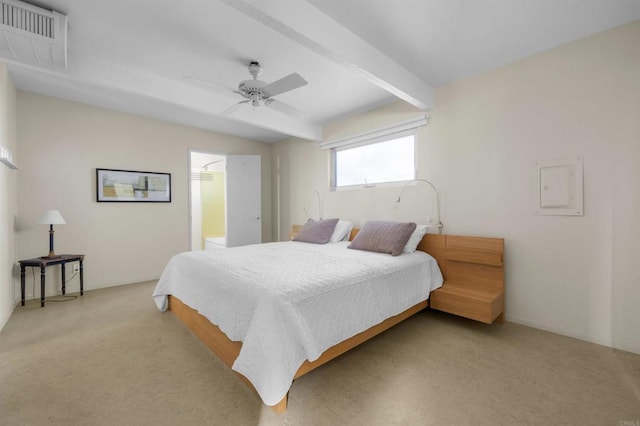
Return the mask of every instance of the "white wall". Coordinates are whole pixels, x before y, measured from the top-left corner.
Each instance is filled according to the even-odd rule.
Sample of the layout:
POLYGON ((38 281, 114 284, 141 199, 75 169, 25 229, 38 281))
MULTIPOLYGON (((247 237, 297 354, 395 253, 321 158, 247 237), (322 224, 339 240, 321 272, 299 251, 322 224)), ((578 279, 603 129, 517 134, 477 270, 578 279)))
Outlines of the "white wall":
MULTIPOLYGON (((189 249, 189 172, 188 167, 189 149, 207 152, 261 155, 263 167, 263 240, 271 242, 271 182, 270 177, 271 147, 267 144, 168 123, 19 91, 17 97, 18 150, 21 168, 18 186, 18 254, 20 258, 36 257, 48 253, 48 226, 34 224, 46 209, 59 209, 68 223, 55 227, 55 253, 85 253, 85 289, 92 289, 159 278, 167 261, 172 255, 189 249), (95 168, 108 168, 172 173, 172 203, 96 203, 95 168)), ((46 294, 55 294, 60 288, 58 268, 48 268, 46 294)), ((75 277, 68 285, 69 292, 78 291, 79 281, 75 277)), ((28 271, 27 295, 32 296, 33 278, 28 271)), ((39 296, 39 284, 34 292, 39 296)))
MULTIPOLYGON (((0 163, 0 331, 4 326, 14 309, 14 266, 17 259, 16 250, 16 240, 14 226, 17 204, 16 192, 17 188, 17 172, 0 163)), ((16 141, 16 91, 11 81, 6 68, 4 64, 0 63, 0 144, 13 153, 14 163, 19 163, 16 141)))
MULTIPOLYGON (((418 133, 418 175, 432 181, 440 189, 442 216, 446 233, 504 237, 506 248, 506 319, 640 353, 640 273, 636 264, 640 246, 640 49, 640 22, 635 22, 561 47, 436 90, 436 105, 429 125, 418 133), (584 217, 535 216, 534 162, 563 157, 584 157, 584 217)), ((373 218, 399 218, 422 221, 432 213, 416 204, 414 217, 395 201, 399 188, 328 192, 329 155, 312 144, 291 139, 274 146, 273 157, 279 162, 280 184, 280 238, 284 239, 292 223, 300 223, 306 218, 303 209, 313 189, 325 193, 325 217, 338 216, 354 220, 358 226, 373 218)), ((412 108, 400 102, 326 127, 325 140, 378 127, 385 121, 402 121, 400 117, 416 113, 412 108)), ((415 193, 416 199, 430 196, 424 185, 421 193, 415 193)))

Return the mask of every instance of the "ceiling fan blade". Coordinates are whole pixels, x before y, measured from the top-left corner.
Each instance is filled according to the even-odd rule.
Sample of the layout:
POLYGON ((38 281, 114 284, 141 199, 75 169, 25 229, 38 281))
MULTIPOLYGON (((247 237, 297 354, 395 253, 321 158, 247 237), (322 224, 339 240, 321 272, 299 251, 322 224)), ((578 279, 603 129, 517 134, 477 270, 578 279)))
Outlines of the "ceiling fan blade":
POLYGON ((245 104, 249 103, 249 100, 244 100, 246 101, 241 101, 225 109, 218 113, 218 115, 229 115, 233 113, 236 110, 243 104, 245 104))
POLYGON ((191 81, 197 83, 197 84, 206 86, 218 92, 221 92, 228 95, 231 93, 235 93, 243 95, 242 93, 238 91, 219 84, 204 80, 191 76, 183 76, 183 80, 191 81))
POLYGON ((266 98, 274 96, 303 86, 309 83, 297 73, 293 73, 280 79, 267 85, 263 88, 266 98))
POLYGON ((306 116, 306 113, 278 100, 268 99, 265 103, 265 105, 275 110, 284 114, 298 118, 302 118, 306 116))

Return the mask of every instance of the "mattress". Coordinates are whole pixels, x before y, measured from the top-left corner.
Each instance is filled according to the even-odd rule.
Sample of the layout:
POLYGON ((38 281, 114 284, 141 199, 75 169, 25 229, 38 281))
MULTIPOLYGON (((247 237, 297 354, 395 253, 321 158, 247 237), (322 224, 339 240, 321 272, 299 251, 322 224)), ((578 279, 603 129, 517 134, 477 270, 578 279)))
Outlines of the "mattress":
POLYGON ((288 241, 229 248, 225 250, 184 252, 170 259, 153 293, 158 308, 163 311, 168 307, 168 295, 174 295, 220 328, 230 340, 243 342, 242 348, 232 368, 250 380, 266 405, 276 405, 286 395, 297 370, 305 360, 314 361, 328 348, 391 317, 428 298, 430 292, 442 285, 442 275, 435 260, 423 251, 397 256, 347 249, 348 242, 321 245, 288 241))

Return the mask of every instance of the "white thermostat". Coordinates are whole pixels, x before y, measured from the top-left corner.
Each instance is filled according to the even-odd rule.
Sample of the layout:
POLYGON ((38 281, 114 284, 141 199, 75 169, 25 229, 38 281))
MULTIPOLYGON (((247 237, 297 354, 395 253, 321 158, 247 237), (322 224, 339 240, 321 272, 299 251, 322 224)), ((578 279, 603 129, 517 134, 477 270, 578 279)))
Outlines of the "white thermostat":
POLYGON ((581 157, 574 158, 564 158, 556 160, 542 161, 536 163, 536 215, 564 215, 583 216, 583 166, 581 157))

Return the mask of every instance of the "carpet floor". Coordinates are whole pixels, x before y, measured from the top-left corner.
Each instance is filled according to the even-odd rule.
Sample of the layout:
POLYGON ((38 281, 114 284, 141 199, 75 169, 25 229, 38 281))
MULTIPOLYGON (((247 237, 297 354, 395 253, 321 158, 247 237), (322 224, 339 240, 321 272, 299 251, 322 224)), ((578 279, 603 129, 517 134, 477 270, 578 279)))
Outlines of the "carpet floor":
POLYGON ((430 310, 422 312, 294 382, 289 395, 288 411, 280 416, 268 409, 250 389, 171 314, 158 312, 151 297, 155 281, 86 292, 84 296, 60 304, 49 300, 43 309, 35 301, 16 309, 0 335, 0 425, 417 425, 587 425, 640 426, 640 355, 621 351, 511 323, 490 326, 430 310))

